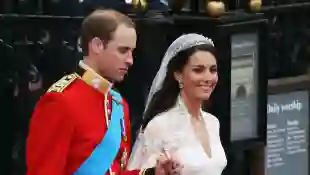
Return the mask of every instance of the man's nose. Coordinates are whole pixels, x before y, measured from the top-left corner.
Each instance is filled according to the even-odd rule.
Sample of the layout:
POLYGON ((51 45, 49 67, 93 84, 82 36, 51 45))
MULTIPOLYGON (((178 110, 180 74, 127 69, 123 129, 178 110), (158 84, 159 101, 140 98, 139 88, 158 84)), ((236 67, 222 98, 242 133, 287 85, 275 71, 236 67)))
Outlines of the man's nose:
POLYGON ((128 64, 129 66, 133 65, 133 55, 131 51, 126 58, 125 60, 127 65, 128 64))

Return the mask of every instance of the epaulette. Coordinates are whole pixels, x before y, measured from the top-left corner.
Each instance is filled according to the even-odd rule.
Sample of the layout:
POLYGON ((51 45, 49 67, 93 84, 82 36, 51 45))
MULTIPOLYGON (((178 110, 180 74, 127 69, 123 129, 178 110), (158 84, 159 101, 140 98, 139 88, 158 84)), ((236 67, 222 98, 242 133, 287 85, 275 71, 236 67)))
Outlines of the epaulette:
POLYGON ((47 91, 48 92, 63 92, 65 88, 69 86, 75 79, 79 77, 78 75, 74 73, 74 74, 67 75, 62 78, 52 85, 47 91))

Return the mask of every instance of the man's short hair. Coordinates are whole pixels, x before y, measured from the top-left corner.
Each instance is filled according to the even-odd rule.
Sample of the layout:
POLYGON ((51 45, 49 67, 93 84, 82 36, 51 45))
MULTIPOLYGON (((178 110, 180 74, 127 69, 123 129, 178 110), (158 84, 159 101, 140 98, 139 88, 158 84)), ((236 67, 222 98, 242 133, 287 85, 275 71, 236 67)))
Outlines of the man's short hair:
POLYGON ((115 10, 109 9, 98 9, 93 12, 84 19, 82 23, 81 34, 81 47, 85 55, 86 54, 88 53, 88 43, 95 37, 97 37, 104 41, 107 44, 112 38, 115 31, 120 24, 123 24, 131 28, 135 28, 135 24, 132 19, 131 19, 127 16, 115 10))

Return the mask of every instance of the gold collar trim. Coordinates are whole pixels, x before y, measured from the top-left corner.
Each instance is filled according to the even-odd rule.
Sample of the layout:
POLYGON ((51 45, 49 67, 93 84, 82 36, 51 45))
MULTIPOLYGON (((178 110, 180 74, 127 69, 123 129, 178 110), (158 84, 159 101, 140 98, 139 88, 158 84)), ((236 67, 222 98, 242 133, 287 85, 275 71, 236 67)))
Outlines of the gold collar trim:
POLYGON ((104 94, 108 93, 111 88, 112 88, 113 84, 98 74, 92 69, 84 63, 81 61, 79 64, 80 67, 86 71, 81 75, 82 80, 87 84, 98 90, 102 93, 104 94))

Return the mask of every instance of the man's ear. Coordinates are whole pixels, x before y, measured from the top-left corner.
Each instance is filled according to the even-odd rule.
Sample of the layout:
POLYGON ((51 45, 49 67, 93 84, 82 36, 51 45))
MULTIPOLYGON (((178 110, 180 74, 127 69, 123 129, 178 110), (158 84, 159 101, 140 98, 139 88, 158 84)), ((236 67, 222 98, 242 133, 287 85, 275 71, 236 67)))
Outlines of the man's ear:
POLYGON ((176 81, 180 83, 181 82, 183 82, 183 78, 181 73, 179 72, 174 72, 174 77, 176 80, 176 81))
POLYGON ((103 43, 98 37, 94 37, 90 42, 91 47, 94 53, 99 54, 103 49, 103 43))

